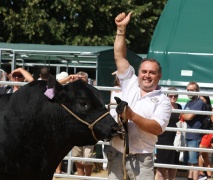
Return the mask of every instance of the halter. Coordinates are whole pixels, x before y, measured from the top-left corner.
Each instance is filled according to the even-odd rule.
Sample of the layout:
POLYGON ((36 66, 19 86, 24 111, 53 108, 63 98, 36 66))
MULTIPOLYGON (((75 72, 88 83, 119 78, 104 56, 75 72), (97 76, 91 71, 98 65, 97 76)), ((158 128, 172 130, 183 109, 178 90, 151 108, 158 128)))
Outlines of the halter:
POLYGON ((75 114, 63 104, 60 105, 66 110, 78 120, 84 124, 86 124, 91 131, 93 136, 96 141, 98 141, 98 139, 97 139, 93 130, 94 125, 99 121, 105 117, 105 116, 109 114, 109 112, 104 113, 104 114, 97 119, 91 124, 88 123, 83 120, 75 114))

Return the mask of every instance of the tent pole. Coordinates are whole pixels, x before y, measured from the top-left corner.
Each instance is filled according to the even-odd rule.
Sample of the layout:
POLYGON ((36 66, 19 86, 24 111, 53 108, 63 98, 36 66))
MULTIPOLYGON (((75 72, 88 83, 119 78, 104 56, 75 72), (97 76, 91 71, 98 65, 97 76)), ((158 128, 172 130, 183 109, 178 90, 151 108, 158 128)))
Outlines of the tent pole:
POLYGON ((15 68, 16 70, 16 54, 14 50, 13 52, 13 56, 12 60, 11 73, 15 68))

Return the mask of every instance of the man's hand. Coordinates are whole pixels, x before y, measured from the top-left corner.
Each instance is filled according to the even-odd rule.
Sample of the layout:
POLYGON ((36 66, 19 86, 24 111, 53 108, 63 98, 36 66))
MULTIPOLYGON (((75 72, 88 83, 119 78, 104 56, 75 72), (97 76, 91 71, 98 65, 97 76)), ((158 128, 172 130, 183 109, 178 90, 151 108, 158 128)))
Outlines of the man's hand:
POLYGON ((117 26, 118 27, 122 27, 120 28, 125 27, 127 27, 125 26, 129 23, 132 12, 128 13, 127 17, 126 15, 123 11, 123 13, 121 13, 115 18, 115 22, 117 26))
POLYGON ((121 101, 121 99, 117 97, 114 97, 114 99, 115 99, 117 104, 118 104, 116 108, 116 112, 119 114, 122 114, 124 110, 125 107, 128 106, 128 103, 124 101, 121 101))
POLYGON ((116 108, 116 112, 118 113, 120 117, 122 122, 125 123, 129 118, 130 120, 130 118, 133 113, 133 112, 130 107, 129 107, 127 102, 123 101, 119 98, 118 97, 114 97, 115 101, 116 99, 117 104, 118 104, 116 108), (126 107, 126 111, 124 112, 125 107, 126 107))

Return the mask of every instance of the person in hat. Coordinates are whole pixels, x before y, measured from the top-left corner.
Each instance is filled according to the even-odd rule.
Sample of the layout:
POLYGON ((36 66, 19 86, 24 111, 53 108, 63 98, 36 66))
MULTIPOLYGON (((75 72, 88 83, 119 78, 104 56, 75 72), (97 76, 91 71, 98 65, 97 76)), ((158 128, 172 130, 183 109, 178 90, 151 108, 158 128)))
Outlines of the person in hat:
POLYGON ((76 74, 72 74, 68 75, 68 73, 63 71, 64 72, 60 72, 62 73, 56 75, 56 79, 57 79, 59 83, 64 84, 75 81, 76 80, 81 79, 88 83, 88 74, 85 72, 81 71, 76 74))

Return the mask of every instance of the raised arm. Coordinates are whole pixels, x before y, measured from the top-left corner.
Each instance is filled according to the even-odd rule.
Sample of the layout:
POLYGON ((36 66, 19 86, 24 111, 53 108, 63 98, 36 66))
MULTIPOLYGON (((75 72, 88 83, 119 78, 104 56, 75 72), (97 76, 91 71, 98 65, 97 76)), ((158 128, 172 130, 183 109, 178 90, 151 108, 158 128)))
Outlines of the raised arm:
POLYGON ((118 74, 122 74, 126 71, 129 66, 129 63, 127 59, 126 58, 126 44, 125 40, 126 28, 127 24, 129 23, 132 12, 131 12, 127 15, 127 17, 125 13, 120 13, 115 19, 115 23, 117 26, 117 30, 114 45, 114 56, 118 72, 118 74))
POLYGON ((26 70, 22 68, 18 68, 16 69, 11 72, 12 74, 15 73, 20 73, 24 76, 25 80, 25 81, 29 82, 34 81, 34 79, 32 75, 26 70))
POLYGON ((57 81, 61 84, 65 84, 69 82, 72 82, 76 80, 84 78, 85 77, 80 75, 74 74, 72 74, 60 80, 57 81))

